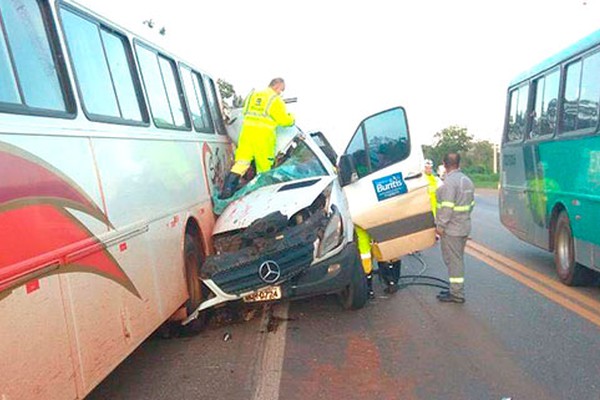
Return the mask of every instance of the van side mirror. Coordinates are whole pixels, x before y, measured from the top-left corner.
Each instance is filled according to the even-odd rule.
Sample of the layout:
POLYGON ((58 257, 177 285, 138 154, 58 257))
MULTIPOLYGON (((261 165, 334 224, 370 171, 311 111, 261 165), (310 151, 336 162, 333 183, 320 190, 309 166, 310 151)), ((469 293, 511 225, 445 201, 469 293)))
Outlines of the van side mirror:
POLYGON ((339 172, 339 176, 341 187, 346 186, 358 180, 358 174, 356 169, 354 163, 352 156, 346 154, 341 156, 339 162, 338 166, 339 172))

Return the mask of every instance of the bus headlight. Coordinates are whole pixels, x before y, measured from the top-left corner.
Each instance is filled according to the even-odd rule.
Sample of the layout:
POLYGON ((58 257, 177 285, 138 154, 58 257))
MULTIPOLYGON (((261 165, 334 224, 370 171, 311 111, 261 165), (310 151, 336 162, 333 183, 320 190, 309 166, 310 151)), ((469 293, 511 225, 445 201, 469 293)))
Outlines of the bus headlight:
POLYGON ((331 216, 328 223, 323 232, 323 236, 319 244, 317 255, 318 259, 322 257, 332 250, 339 246, 343 240, 343 223, 341 215, 336 206, 332 206, 331 216))

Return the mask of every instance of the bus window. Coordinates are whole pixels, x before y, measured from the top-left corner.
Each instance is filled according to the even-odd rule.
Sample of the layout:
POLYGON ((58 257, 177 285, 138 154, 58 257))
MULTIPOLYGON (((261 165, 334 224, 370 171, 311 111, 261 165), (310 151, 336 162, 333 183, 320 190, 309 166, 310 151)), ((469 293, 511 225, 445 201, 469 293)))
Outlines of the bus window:
POLYGON ((159 62, 169 102, 175 125, 178 127, 189 127, 185 116, 182 99, 176 80, 176 73, 173 62, 159 55, 159 62))
POLYGON ((101 32, 108 63, 111 73, 115 90, 123 119, 148 122, 147 115, 142 116, 140 109, 145 109, 145 107, 140 105, 140 101, 138 95, 140 91, 138 82, 134 83, 132 76, 132 65, 127 51, 128 47, 125 39, 115 34, 110 33, 103 29, 101 32))
POLYGON ((226 130, 224 125, 222 116, 216 91, 215 85, 212 79, 208 78, 207 76, 203 76, 204 83, 205 85, 208 103, 215 126, 219 134, 226 134, 226 130))
POLYGON ((180 71, 192 117, 194 129, 199 132, 208 133, 213 133, 212 124, 206 102, 204 93, 198 84, 198 80, 197 75, 192 72, 188 67, 181 66, 180 71))
POLYGON ((555 70, 549 74, 540 78, 535 81, 535 112, 532 121, 531 138, 535 138, 541 136, 554 134, 556 125, 560 70, 555 70))
POLYGON ((55 63, 39 3, 34 0, 0 0, 0 102, 12 104, 8 109, 23 112, 33 112, 30 108, 34 108, 65 113, 67 109, 65 98, 65 94, 62 89, 57 67, 55 63))
POLYGON ((581 62, 579 61, 568 66, 566 72, 566 80, 565 91, 563 101, 562 132, 569 132, 577 130, 577 105, 579 97, 580 80, 581 72, 581 62))
POLYGON ((204 121, 204 125, 209 133, 214 133, 214 127, 213 120, 211 116, 207 98, 206 90, 201 75, 197 73, 194 73, 193 76, 194 77, 193 81, 194 87, 199 95, 198 98, 201 111, 204 121))
POLYGON ((66 37, 84 108, 89 118, 93 120, 108 120, 118 119, 142 122, 142 115, 123 39, 114 33, 105 30, 92 21, 66 9, 62 9, 61 13, 66 37))
POLYGON ((6 42, 2 29, 0 29, 0 102, 4 102, 16 104, 20 104, 21 101, 16 82, 12 69, 12 67, 8 53, 6 42))
POLYGON ((528 85, 525 85, 510 92, 510 111, 508 125, 507 139, 509 142, 520 141, 523 139, 526 129, 527 117, 528 85))
POLYGON ((563 107, 562 132, 570 132, 583 129, 595 128, 598 123, 598 107, 600 95, 600 80, 598 76, 600 73, 600 53, 597 53, 584 59, 571 64, 567 66, 567 74, 563 107))
POLYGON ((581 86, 577 122, 577 129, 595 128, 598 123, 598 108, 600 96, 600 52, 584 59, 581 81, 581 86))
POLYGON ((143 80, 149 100, 154 122, 157 127, 164 128, 186 129, 187 125, 187 120, 184 115, 183 108, 174 76, 174 70, 170 61, 141 45, 136 43, 136 51, 139 61, 143 80))

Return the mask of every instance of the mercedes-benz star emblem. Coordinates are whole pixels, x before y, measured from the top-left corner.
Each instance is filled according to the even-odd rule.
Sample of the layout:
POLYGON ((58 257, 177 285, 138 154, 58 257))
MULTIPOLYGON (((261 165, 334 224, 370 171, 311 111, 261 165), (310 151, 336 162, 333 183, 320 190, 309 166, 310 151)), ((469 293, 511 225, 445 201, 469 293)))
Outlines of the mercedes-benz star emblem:
POLYGON ((259 268, 258 273, 260 278, 266 283, 271 284, 275 282, 280 278, 281 274, 280 267, 275 261, 269 260, 262 263, 259 268))

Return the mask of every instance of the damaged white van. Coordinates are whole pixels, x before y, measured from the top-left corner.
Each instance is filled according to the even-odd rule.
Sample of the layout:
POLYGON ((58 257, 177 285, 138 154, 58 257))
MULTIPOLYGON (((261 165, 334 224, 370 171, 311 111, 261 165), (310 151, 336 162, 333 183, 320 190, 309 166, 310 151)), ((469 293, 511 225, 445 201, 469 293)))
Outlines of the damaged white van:
POLYGON ((229 301, 242 300, 246 302, 268 301, 330 293, 339 293, 344 308, 359 309, 367 302, 367 288, 355 240, 353 217, 377 240, 376 255, 380 261, 387 261, 431 246, 435 241, 434 225, 427 190, 427 183, 422 175, 423 157, 420 146, 411 146, 405 110, 398 107, 371 116, 360 123, 344 155, 339 158, 321 132, 304 134, 296 126, 277 133, 294 137, 279 154, 273 169, 256 177, 234 195, 233 200, 224 207, 215 197, 215 210, 220 214, 213 233, 214 255, 207 257, 200 270, 200 277, 207 290, 206 296, 184 323, 196 319, 202 310, 229 301))

